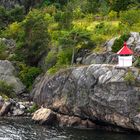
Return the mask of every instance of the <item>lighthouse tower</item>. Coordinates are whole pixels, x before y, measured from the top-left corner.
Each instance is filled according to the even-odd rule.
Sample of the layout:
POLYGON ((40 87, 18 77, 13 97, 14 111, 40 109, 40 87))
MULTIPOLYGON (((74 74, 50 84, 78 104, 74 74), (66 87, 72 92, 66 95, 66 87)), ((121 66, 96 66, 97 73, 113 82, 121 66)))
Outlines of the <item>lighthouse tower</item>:
POLYGON ((133 51, 130 49, 128 47, 126 43, 127 42, 125 42, 123 47, 117 52, 118 56, 118 66, 121 67, 128 67, 132 66, 132 59, 133 51))

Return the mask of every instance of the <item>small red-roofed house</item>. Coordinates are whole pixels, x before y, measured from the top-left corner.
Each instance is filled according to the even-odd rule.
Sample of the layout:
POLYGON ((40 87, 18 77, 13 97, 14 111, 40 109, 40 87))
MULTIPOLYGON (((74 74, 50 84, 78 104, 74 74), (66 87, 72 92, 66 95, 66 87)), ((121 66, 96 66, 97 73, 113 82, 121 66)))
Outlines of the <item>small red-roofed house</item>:
POLYGON ((118 66, 121 67, 128 67, 132 66, 132 62, 133 56, 132 58, 133 54, 133 51, 129 48, 128 47, 125 41, 124 46, 116 53, 119 55, 118 58, 118 66))

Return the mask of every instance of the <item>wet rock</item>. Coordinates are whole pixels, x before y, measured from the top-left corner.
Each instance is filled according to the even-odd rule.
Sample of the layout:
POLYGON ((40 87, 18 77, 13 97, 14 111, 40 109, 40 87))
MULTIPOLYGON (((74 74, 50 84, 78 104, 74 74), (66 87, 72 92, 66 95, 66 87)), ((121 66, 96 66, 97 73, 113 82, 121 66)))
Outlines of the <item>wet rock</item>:
POLYGON ((24 113, 24 111, 20 109, 15 109, 14 111, 13 109, 12 115, 15 116, 22 116, 24 113))
POLYGON ((34 121, 39 123, 40 124, 44 124, 51 125, 55 123, 56 123, 56 114, 52 111, 49 109, 45 108, 41 108, 35 112, 32 118, 33 121, 34 119, 34 121))
POLYGON ((0 98, 0 109, 1 109, 4 103, 4 101, 1 95, 0 98))
POLYGON ((3 115, 7 114, 10 109, 11 105, 11 102, 5 102, 2 107, 0 111, 0 116, 5 116, 3 115))

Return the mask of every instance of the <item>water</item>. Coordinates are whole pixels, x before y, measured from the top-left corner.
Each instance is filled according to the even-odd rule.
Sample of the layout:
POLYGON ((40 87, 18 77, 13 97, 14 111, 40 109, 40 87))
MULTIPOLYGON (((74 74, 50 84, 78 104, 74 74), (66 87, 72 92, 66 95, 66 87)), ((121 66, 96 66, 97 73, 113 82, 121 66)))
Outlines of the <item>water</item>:
POLYGON ((88 130, 84 130, 60 128, 56 128, 52 127, 50 128, 46 126, 41 126, 33 123, 28 119, 23 119, 19 118, 21 119, 0 119, 0 140, 140 140, 140 135, 136 134, 126 134, 114 133, 102 131, 88 130))

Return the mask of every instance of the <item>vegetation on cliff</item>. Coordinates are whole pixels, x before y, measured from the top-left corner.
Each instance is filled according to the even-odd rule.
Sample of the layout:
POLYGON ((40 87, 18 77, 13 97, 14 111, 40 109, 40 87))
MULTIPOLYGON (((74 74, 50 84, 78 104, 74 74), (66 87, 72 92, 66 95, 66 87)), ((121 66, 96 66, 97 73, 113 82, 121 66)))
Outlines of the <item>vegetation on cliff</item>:
POLYGON ((140 1, 138 0, 99 0, 44 0, 35 8, 30 8, 30 11, 28 12, 22 7, 17 6, 10 10, 8 10, 1 6, 0 9, 0 38, 14 39, 16 42, 16 47, 14 50, 12 55, 7 54, 7 49, 4 44, 0 43, 0 59, 7 59, 13 61, 15 61, 18 67, 22 65, 19 69, 19 76, 24 84, 30 89, 34 79, 42 70, 49 70, 50 73, 55 72, 59 69, 63 67, 67 67, 75 63, 75 56, 80 52, 84 50, 89 50, 89 52, 100 52, 104 51, 101 46, 105 41, 115 37, 122 36, 116 40, 114 45, 112 49, 115 52, 121 47, 124 40, 128 37, 128 32, 133 31, 140 32, 140 1))

